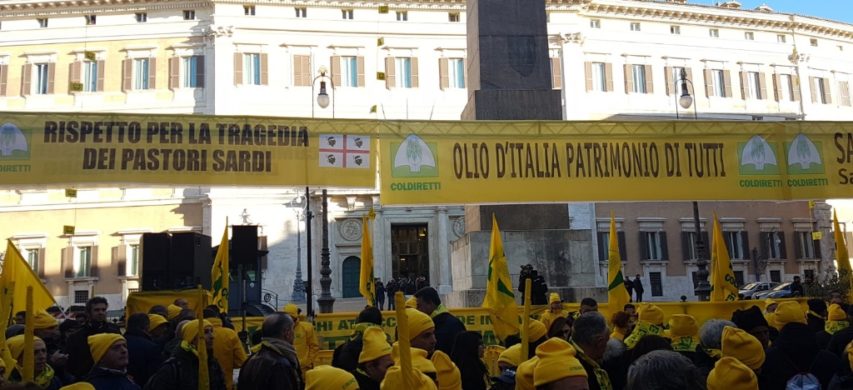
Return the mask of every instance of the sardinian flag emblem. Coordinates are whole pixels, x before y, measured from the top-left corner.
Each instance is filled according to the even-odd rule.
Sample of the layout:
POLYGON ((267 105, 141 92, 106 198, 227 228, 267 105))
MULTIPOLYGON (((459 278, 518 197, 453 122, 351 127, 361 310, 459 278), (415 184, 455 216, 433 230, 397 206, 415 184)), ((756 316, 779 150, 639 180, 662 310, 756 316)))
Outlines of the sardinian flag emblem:
POLYGON ((359 168, 366 169, 370 167, 370 137, 359 135, 321 134, 319 146, 319 166, 333 168, 359 168))

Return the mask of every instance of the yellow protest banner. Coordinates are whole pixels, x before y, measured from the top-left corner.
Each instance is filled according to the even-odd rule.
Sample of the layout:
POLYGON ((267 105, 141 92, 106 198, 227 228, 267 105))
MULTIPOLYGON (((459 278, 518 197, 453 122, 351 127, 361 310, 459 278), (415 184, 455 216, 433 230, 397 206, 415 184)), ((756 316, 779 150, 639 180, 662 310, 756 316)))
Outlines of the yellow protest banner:
POLYGON ((375 177, 373 132, 376 124, 366 121, 317 121, 306 119, 188 115, 155 115, 56 113, 2 113, 0 117, 0 169, 3 185, 90 185, 124 183, 207 185, 306 185, 374 188, 375 177))

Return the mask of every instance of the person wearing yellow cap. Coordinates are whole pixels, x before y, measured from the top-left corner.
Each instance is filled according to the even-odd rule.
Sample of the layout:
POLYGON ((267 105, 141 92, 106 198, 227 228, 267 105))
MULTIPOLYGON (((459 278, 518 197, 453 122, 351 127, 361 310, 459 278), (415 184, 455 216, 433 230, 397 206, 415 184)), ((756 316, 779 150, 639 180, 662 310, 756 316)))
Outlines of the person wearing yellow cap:
POLYGON ((69 356, 60 349, 61 339, 61 334, 59 330, 59 321, 51 314, 43 310, 39 310, 33 315, 34 331, 34 335, 42 339, 47 347, 48 362, 50 366, 59 372, 64 372, 69 356))
POLYGON ((825 330, 828 334, 833 335, 839 331, 845 328, 849 327, 850 323, 848 320, 847 314, 841 306, 837 304, 831 304, 828 309, 828 316, 827 320, 825 324, 825 330))
POLYGON ((775 323, 779 330, 780 330, 786 325, 790 323, 800 323, 805 324, 807 323, 806 314, 801 305, 795 301, 786 301, 778 304, 773 316, 775 320, 775 323))
POLYGON ((233 387, 233 373, 235 369, 239 369, 245 362, 248 358, 246 351, 235 330, 223 326, 223 322, 219 315, 218 306, 212 305, 206 308, 203 312, 204 318, 213 325, 213 355, 223 372, 225 381, 226 389, 231 390, 233 387))
MULTIPOLYGON (((441 351, 438 350, 433 353, 432 361, 435 367, 438 390, 463 390, 461 374, 459 369, 450 358, 450 357, 441 351)), ((466 390, 469 388, 465 387, 466 390)))
POLYGON ((274 313, 265 317, 261 330, 262 341, 257 351, 248 360, 240 371, 238 382, 238 390, 296 389, 303 388, 303 379, 296 355, 296 351, 292 344, 294 337, 294 323, 291 316, 283 313, 274 313))
POLYGON ((542 322, 534 319, 530 319, 529 322, 527 334, 527 341, 529 345, 528 351, 530 352, 527 358, 531 358, 535 355, 535 351, 536 347, 547 339, 547 329, 542 322))
POLYGON ((91 383, 85 382, 78 382, 73 384, 61 387, 59 390, 95 390, 95 387, 90 384, 91 383))
POLYGON ((558 293, 552 292, 549 296, 549 308, 540 316, 540 321, 545 325, 546 329, 549 329, 551 324, 555 318, 560 317, 567 317, 568 313, 563 307, 562 301, 558 293))
POLYGON ((735 358, 747 366, 758 374, 760 373, 765 360, 765 352, 759 340, 744 330, 734 327, 726 326, 723 331, 721 352, 723 357, 729 356, 735 358))
POLYGON ((66 367, 66 371, 77 378, 81 378, 86 376, 94 365, 88 344, 88 337, 97 334, 106 333, 121 334, 120 330, 118 326, 108 321, 107 320, 108 301, 104 297, 96 296, 87 301, 85 307, 86 321, 81 328, 68 336, 65 346, 65 351, 68 355, 68 361, 66 367))
MULTIPOLYGON (((370 327, 377 326, 381 326, 383 322, 382 314, 380 310, 374 306, 368 306, 360 312, 356 318, 352 333, 347 341, 335 348, 332 358, 332 366, 337 367, 349 372, 353 372, 358 368, 360 355, 363 345, 363 332, 370 327)), ((388 337, 388 343, 390 346, 390 337, 388 337)))
POLYGON ((707 379, 707 390, 758 390, 758 380, 756 374, 747 366, 733 357, 723 357, 718 361, 710 372, 707 379))
POLYGON ((417 299, 413 296, 412 296, 406 300, 405 303, 405 307, 408 308, 417 308, 417 299))
POLYGON ((312 323, 302 320, 300 317, 301 310, 294 304, 291 303, 284 306, 283 312, 291 316, 295 323, 294 330, 295 334, 293 344, 296 349, 301 369, 304 375, 307 370, 313 368, 315 359, 319 352, 319 343, 312 323))
POLYGON ((437 390, 437 385, 433 380, 418 370, 413 368, 410 373, 410 378, 412 378, 412 382, 408 384, 404 383, 402 367, 396 364, 388 369, 385 377, 380 386, 380 389, 385 390, 437 390))
POLYGON ((572 336, 571 344, 575 351, 575 355, 587 373, 587 381, 591 389, 612 389, 612 384, 608 374, 601 366, 609 338, 609 332, 605 318, 598 312, 587 312, 579 317, 574 324, 574 330, 572 336))
POLYGON ((498 365, 500 372, 508 369, 514 370, 525 360, 521 358, 521 344, 516 344, 502 351, 498 358, 498 365))
POLYGON ((685 352, 690 353, 695 352, 699 344, 698 334, 699 328, 697 323, 694 317, 686 314, 673 314, 669 320, 669 330, 665 332, 672 344, 673 350, 677 352, 685 352))
POLYGON ((144 388, 148 390, 189 390, 198 388, 199 374, 199 338, 204 338, 207 355, 207 361, 210 390, 225 390, 224 375, 213 354, 214 336, 213 325, 205 319, 201 328, 197 319, 185 323, 180 331, 180 343, 171 357, 163 363, 159 369, 149 380, 144 388))
POLYGON ((359 384, 354 376, 350 373, 341 369, 326 365, 320 365, 307 371, 305 377, 305 390, 325 390, 329 389, 342 390, 360 390, 359 384))
POLYGON ((664 330, 664 312, 658 306, 651 304, 646 305, 642 305, 639 310, 639 317, 636 325, 632 332, 624 341, 628 349, 632 349, 643 336, 651 334, 654 335, 662 335, 664 330))
POLYGON ((431 287, 424 287, 417 291, 414 295, 417 301, 417 309, 431 317, 434 324, 434 331, 436 342, 435 348, 444 352, 449 355, 451 354, 456 336, 466 330, 465 326, 458 318, 451 314, 441 300, 437 291, 431 287))
POLYGON ((575 355, 575 349, 570 343, 558 338, 551 338, 537 347, 536 354, 539 360, 534 369, 533 375, 534 385, 538 389, 588 389, 587 372, 575 355))
POLYGON ((88 341, 95 365, 84 380, 89 383, 97 390, 140 390, 139 386, 128 377, 127 369, 129 362, 129 356, 126 339, 120 335, 112 334, 100 334, 89 336, 88 341))
POLYGON ((394 366, 394 361, 391 355, 392 347, 388 342, 385 332, 379 326, 372 326, 367 328, 363 331, 362 342, 363 346, 358 359, 358 367, 355 371, 354 376, 358 382, 360 390, 378 390, 383 379, 389 367, 394 366))
POLYGON ((412 348, 419 348, 428 352, 429 357, 436 348, 435 326, 431 317, 416 309, 406 308, 406 313, 408 320, 409 332, 409 336, 412 348))
POLYGON ((535 356, 534 357, 524 361, 517 367, 515 378, 515 390, 535 390, 534 379, 535 369, 539 361, 539 357, 535 356))
POLYGON ((168 341, 171 336, 171 330, 168 321, 164 316, 157 314, 148 314, 149 320, 149 324, 148 333, 155 342, 162 346, 168 341))
MULTIPOLYGON (((54 369, 47 363, 47 351, 45 343, 39 338, 35 336, 33 345, 34 351, 34 383, 40 388, 54 390, 62 386, 62 383, 56 375, 54 369)), ((8 379, 12 383, 18 383, 22 382, 24 345, 24 335, 17 335, 6 340, 6 347, 8 348, 13 359, 17 360, 17 366, 12 369, 8 379)))
POLYGON ((167 319, 171 321, 172 320, 176 319, 181 313, 183 309, 179 306, 172 304, 171 304, 167 306, 167 319))

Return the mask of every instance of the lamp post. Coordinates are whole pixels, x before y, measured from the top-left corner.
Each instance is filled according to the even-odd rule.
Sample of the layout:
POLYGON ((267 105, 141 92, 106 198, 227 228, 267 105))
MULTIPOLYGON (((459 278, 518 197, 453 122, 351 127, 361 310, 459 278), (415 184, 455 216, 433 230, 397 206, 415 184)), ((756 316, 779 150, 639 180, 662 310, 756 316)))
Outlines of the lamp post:
MULTIPOLYGON (((705 244, 701 234, 701 224, 699 216, 698 201, 693 201, 692 204, 694 225, 696 238, 697 274, 698 282, 694 290, 700 301, 707 301, 709 298, 711 287, 708 282, 709 273, 707 269, 708 263, 705 254, 705 244)), ((678 91, 679 83, 681 88, 681 95, 675 94, 676 103, 675 105, 676 119, 680 119, 678 108, 681 107, 686 110, 693 106, 694 110, 694 120, 698 119, 698 113, 697 108, 691 95, 691 90, 695 95, 695 89, 692 82, 687 77, 686 69, 682 68, 679 75, 679 79, 675 81, 674 90, 678 91)))
MULTIPOLYGON (((295 302, 305 302, 305 285, 302 279, 301 262, 301 228, 300 223, 304 212, 300 209, 296 209, 295 213, 297 222, 297 263, 296 272, 291 300, 295 302)), ((301 206, 303 200, 301 196, 295 200, 294 204, 301 206)))
POLYGON ((310 196, 309 187, 306 187, 305 192, 305 213, 306 235, 306 257, 307 279, 305 287, 305 291, 308 303, 307 308, 307 316, 313 319, 314 314, 313 297, 313 288, 312 283, 313 279, 312 242, 312 225, 313 213, 310 208, 310 196))
POLYGON ((330 256, 328 238, 328 203, 327 190, 322 189, 322 236, 320 281, 321 287, 321 293, 317 301, 320 307, 320 313, 332 313, 335 299, 331 294, 330 289, 331 281, 330 256))
MULTIPOLYGON (((316 103, 323 109, 327 108, 331 100, 332 114, 332 118, 335 119, 335 98, 334 94, 335 88, 332 78, 327 75, 327 70, 323 65, 319 69, 319 74, 312 80, 312 99, 314 95, 316 82, 320 79, 320 90, 316 97, 316 103), (325 80, 328 80, 328 82, 331 87, 331 99, 327 89, 325 80)), ((314 103, 312 100, 312 119, 315 115, 314 108, 314 103)))

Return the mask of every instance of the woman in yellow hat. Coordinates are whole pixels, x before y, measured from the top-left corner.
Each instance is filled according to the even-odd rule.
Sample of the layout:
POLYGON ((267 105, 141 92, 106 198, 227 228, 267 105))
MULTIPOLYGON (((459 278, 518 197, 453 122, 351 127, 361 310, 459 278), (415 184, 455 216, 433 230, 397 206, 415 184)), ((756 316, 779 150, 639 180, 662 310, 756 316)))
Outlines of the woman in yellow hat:
MULTIPOLYGON (((57 390, 63 385, 55 373, 53 369, 47 362, 47 350, 45 342, 38 337, 34 337, 34 382, 40 389, 57 390)), ((10 352, 12 357, 18 362, 17 366, 13 368, 9 377, 9 382, 16 383, 22 382, 22 376, 23 368, 20 366, 23 364, 24 344, 24 335, 20 335, 7 339, 6 346, 10 352)))

